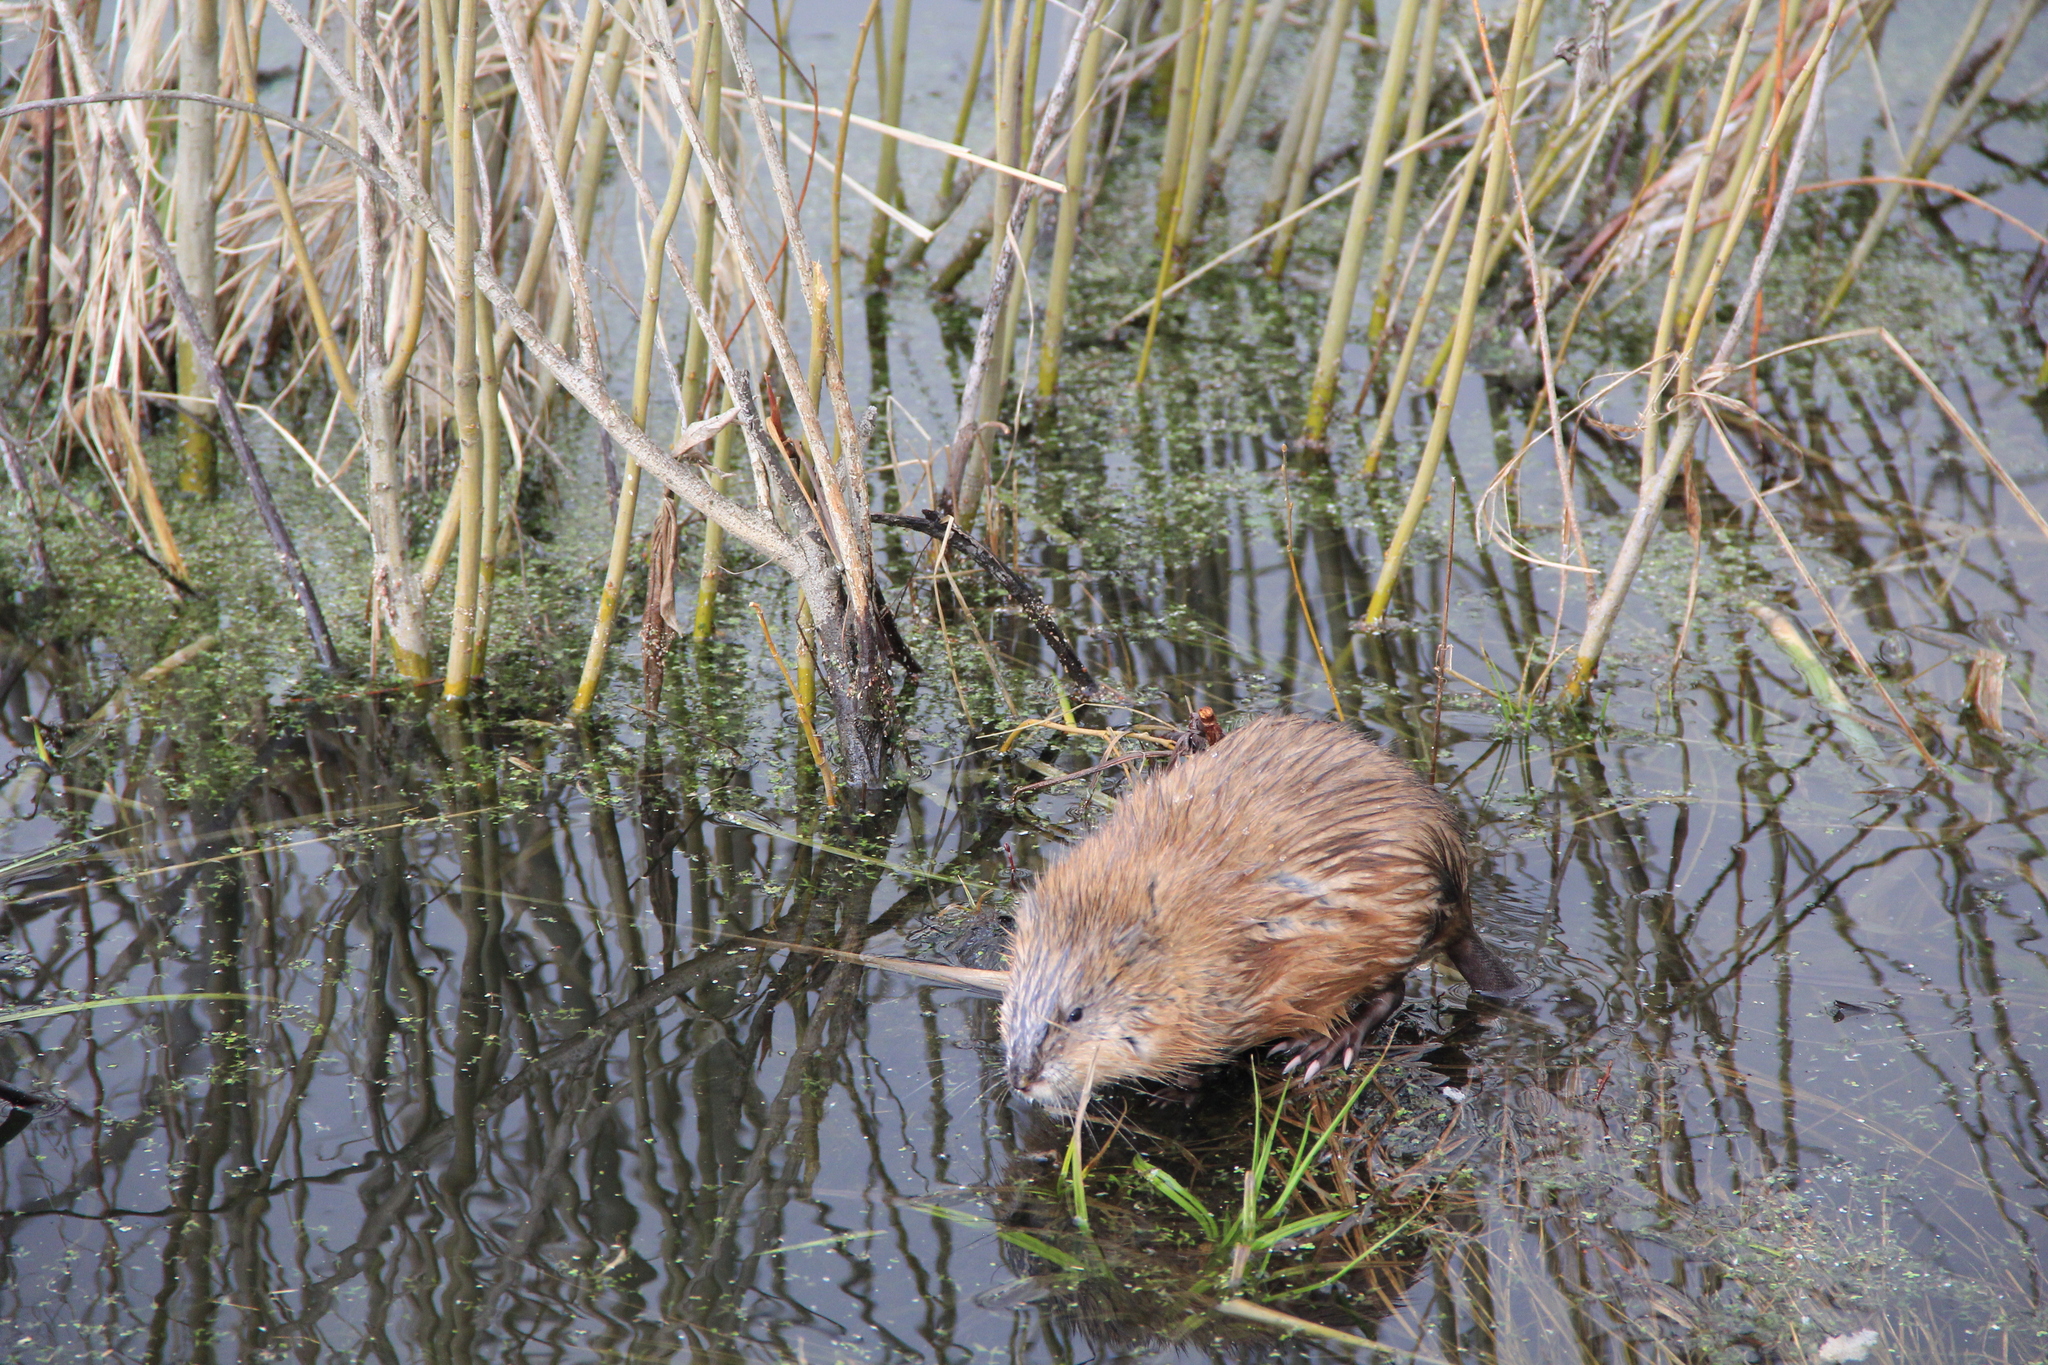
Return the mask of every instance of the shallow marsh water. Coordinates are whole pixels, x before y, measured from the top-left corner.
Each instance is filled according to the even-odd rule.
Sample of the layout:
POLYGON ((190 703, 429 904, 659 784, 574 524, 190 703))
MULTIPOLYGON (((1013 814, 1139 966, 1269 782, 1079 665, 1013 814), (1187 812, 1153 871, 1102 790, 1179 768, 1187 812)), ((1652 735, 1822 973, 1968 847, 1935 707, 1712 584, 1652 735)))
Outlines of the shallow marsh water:
MULTIPOLYGON (((1240 1072, 1096 1153, 1086 1234, 1057 1178, 1058 1131, 1005 1100, 985 1000, 752 945, 741 936, 990 958, 1010 889, 1099 813, 1083 784, 1016 793, 1100 747, 1015 725, 1060 711, 1035 640, 973 587, 942 595, 890 551, 925 677, 906 698, 909 784, 860 808, 827 811, 739 602, 716 652, 676 655, 660 723, 634 710, 638 679, 622 666, 606 723, 584 736, 554 728, 548 655, 467 729, 374 699, 268 700, 195 681, 111 731, 73 735, 49 781, 25 769, 6 790, 0 969, 8 1003, 211 991, 4 1025, 0 1081, 55 1101, 0 1149, 0 1359, 850 1360, 1353 1357, 1353 1348, 1195 1312, 1224 1293, 1198 1227, 1134 1176, 1133 1147, 1225 1203, 1252 1129, 1240 1072), (998 1235, 1026 1226, 1055 1257, 998 1235)), ((1515 1008, 1473 1011, 1447 983, 1417 989, 1342 1160, 1388 1240, 1331 1290, 1279 1305, 1434 1361, 1817 1360, 1827 1339, 1874 1331, 1873 1361, 2048 1361, 2048 1133, 2039 1041, 2048 1031, 2040 611, 2048 546, 1926 396, 1864 352, 1840 348, 1781 363, 1746 398, 1805 450, 1734 438, 1792 542, 1936 761, 1930 769, 1856 672, 1723 451, 1701 448, 1698 559, 1674 504, 1589 721, 1567 724, 1493 697, 1584 603, 1552 573, 1474 539, 1467 501, 1447 545, 1448 470, 1389 632, 1356 632, 1397 491, 1353 477, 1357 431, 1340 435, 1330 469, 1284 444, 1320 310, 1316 237, 1284 287, 1223 275, 1165 329, 1158 381, 1134 398, 1127 346, 1076 347, 1069 400, 1030 429, 1016 473, 1017 543, 1122 701, 1091 717, 1337 710, 1436 770, 1485 850, 1479 918, 1535 987, 1515 1008), (1855 713, 1824 712, 1745 606, 1771 602, 1814 627, 1855 713), (2007 680, 2001 734, 1962 708, 1967 664, 1996 657, 2007 680)), ((2023 315, 2033 244, 1969 207, 1900 220, 1856 306, 1926 359, 2038 506, 2048 502, 2048 442, 2029 396, 2041 343, 2023 315)), ((104 649, 11 640, 5 756, 36 753, 25 717, 76 721, 104 649)), ((2042 121, 2020 107, 1939 172, 2039 222, 2042 121)), ((888 298, 893 392, 934 431, 945 423, 945 322, 912 283, 888 298)), ((1497 374, 1470 382, 1453 440, 1457 473, 1479 485, 1529 420, 1508 345, 1497 374)), ((1582 432, 1577 497, 1596 564, 1618 539, 1636 456, 1582 432)), ((1107 195, 1086 293, 1100 315, 1128 306, 1136 207, 1107 195)), ((1818 210, 1783 270, 1788 314, 1852 233, 1818 210)), ((1943 7, 1905 4, 1881 55, 1902 90, 1943 7)), ((1844 164, 1867 130, 1868 76, 1845 75, 1831 148, 1844 164)), ((1623 310, 1586 373, 1625 368, 1642 320, 1623 310)), ((2037 33, 2008 82, 2024 90, 2048 64, 2037 33)), ((1521 523, 1556 517, 1532 480, 1521 523)))

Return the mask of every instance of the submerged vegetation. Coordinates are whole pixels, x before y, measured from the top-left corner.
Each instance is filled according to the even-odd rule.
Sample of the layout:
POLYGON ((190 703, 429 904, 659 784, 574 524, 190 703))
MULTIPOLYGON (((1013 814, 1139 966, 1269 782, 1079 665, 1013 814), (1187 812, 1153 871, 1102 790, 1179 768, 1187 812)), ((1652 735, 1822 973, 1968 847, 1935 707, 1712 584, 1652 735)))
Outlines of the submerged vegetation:
POLYGON ((347 1353, 389 1359, 1076 1359, 1115 1352, 1474 1361, 2001 1361, 2048 1359, 2038 1191, 2048 1163, 2032 1040, 2048 1029, 2037 585, 2048 580, 2038 191, 2048 171, 2038 0, 923 0, 642 5, 24 0, 0 7, 0 300, 11 326, 0 397, 0 1289, 19 1359, 347 1353), (1248 1064, 1179 1107, 1122 1101, 1052 1135, 1003 1105, 982 1005, 763 944, 887 945, 1000 966, 1009 898, 1203 707, 1361 717, 1447 787, 1490 856, 1480 911, 1538 989, 1515 1009, 1474 1012, 1448 983, 1408 1010, 1377 1067, 1290 1092, 1248 1064))

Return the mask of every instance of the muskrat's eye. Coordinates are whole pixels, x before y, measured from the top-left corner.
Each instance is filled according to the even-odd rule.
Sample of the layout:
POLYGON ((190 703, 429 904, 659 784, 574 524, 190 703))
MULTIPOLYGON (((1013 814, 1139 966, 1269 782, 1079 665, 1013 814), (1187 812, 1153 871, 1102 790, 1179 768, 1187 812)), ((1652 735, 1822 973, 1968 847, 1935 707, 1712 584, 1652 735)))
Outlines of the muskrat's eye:
POLYGON ((1083 1018, 1085 1011, 1085 1006, 1076 1006, 1070 1010, 1066 1017, 1066 1023, 1071 1024, 1077 1023, 1083 1018))

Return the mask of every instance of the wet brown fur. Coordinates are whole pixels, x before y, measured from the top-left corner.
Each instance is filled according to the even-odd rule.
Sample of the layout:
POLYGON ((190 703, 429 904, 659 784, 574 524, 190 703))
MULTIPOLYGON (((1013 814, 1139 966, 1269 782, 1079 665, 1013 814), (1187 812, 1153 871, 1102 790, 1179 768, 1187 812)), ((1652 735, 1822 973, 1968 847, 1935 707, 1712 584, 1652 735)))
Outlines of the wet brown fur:
POLYGON ((1437 952, 1447 952, 1480 990, 1512 991, 1515 979, 1473 934, 1468 893, 1469 863, 1460 822, 1445 800, 1410 767, 1348 727, 1296 717, 1258 720, 1129 792, 1111 820, 1047 873, 1019 912, 1002 1022, 1011 1086, 1035 1101, 1067 1106, 1098 1085, 1129 1079, 1180 1080, 1247 1048, 1284 1039, 1313 1068, 1336 1062, 1397 1005, 1405 972, 1437 952))

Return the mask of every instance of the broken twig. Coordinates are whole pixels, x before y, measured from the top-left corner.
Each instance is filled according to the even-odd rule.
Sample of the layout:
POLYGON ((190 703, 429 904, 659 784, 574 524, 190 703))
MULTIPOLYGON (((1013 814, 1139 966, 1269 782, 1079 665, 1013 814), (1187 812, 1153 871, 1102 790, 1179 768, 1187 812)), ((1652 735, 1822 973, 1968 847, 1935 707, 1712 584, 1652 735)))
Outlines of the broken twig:
POLYGON ((1094 680, 1038 590, 963 529, 953 517, 928 508, 917 517, 871 512, 872 522, 921 532, 946 545, 955 546, 997 579, 1014 606, 1022 612, 1053 651, 1067 679, 1083 700, 1093 696, 1097 688, 1094 680))

